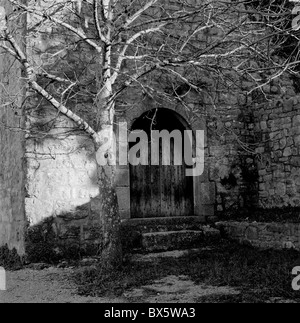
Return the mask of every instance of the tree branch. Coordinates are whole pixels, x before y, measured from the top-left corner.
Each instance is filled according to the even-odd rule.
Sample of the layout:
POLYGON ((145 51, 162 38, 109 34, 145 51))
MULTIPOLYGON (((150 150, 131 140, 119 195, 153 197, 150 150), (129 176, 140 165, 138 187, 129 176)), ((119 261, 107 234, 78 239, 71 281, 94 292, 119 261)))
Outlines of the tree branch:
POLYGON ((1 43, 1 47, 14 56, 24 66, 26 75, 28 79, 28 83, 30 87, 44 98, 55 108, 64 115, 68 117, 69 119, 73 121, 82 129, 92 137, 97 145, 101 144, 99 137, 96 131, 86 122, 80 117, 63 105, 58 101, 48 92, 39 85, 35 80, 35 75, 32 67, 29 63, 26 56, 12 35, 11 35, 7 29, 5 32, 5 40, 12 46, 13 50, 7 46, 1 43))
POLYGON ((159 1, 160 0, 150 0, 149 2, 145 4, 142 8, 135 13, 135 14, 128 18, 123 26, 123 28, 127 28, 137 19, 141 16, 143 12, 144 12, 148 9, 153 5, 159 1))
POLYGON ((98 14, 99 14, 98 7, 98 0, 94 0, 93 2, 94 10, 94 19, 97 32, 100 39, 106 44, 108 44, 108 41, 104 35, 101 29, 101 26, 100 26, 98 14))
POLYGON ((47 13, 38 13, 36 9, 32 9, 14 0, 10 0, 11 3, 16 6, 28 12, 40 17, 56 23, 64 27, 69 30, 75 34, 95 49, 98 53, 102 53, 102 48, 96 43, 87 37, 87 36, 82 29, 76 28, 69 24, 59 19, 46 14, 47 13))
MULTIPOLYGON (((131 44, 137 39, 143 35, 156 32, 161 30, 161 29, 167 24, 165 23, 156 27, 143 30, 137 33, 130 38, 126 43, 123 48, 123 49, 119 55, 118 61, 114 72, 112 78, 112 83, 114 84, 118 76, 118 74, 122 65, 123 61, 126 59, 128 59, 129 58, 125 56, 126 52, 130 45, 131 44)), ((134 56, 131 56, 131 59, 134 59, 134 56)), ((146 57, 148 55, 145 55, 142 57, 146 57)))

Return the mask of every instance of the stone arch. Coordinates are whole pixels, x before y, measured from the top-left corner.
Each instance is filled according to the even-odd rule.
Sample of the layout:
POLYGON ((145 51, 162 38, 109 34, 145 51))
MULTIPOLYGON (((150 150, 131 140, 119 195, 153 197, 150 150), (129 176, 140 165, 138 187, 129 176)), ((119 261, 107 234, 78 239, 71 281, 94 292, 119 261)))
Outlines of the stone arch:
MULTIPOLYGON (((135 121, 145 113, 154 109, 167 109, 174 112, 187 128, 193 131, 204 130, 207 134, 206 125, 206 120, 198 118, 190 118, 187 111, 183 110, 181 105, 174 105, 170 106, 170 103, 158 104, 152 100, 145 100, 144 105, 133 107, 125 112, 117 113, 116 122, 116 135, 118 132, 119 124, 126 123, 128 129, 131 129, 135 121)), ((205 170, 202 175, 194 178, 193 183, 193 204, 194 216, 202 217, 203 219, 214 216, 215 206, 215 183, 209 181, 207 159, 205 162, 205 170)), ((129 165, 117 166, 116 181, 116 187, 118 198, 120 212, 122 220, 127 220, 132 219, 131 214, 131 207, 130 203, 131 199, 130 192, 130 169, 129 165)), ((205 146, 205 150, 207 154, 207 140, 206 138, 205 146)))

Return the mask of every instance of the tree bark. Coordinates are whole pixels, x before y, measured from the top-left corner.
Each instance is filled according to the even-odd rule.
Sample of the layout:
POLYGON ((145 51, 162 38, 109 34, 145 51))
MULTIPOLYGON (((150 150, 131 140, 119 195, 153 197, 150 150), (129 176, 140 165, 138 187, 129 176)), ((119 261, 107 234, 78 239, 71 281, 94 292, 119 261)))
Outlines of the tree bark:
POLYGON ((98 165, 98 181, 100 190, 100 194, 99 198, 100 202, 100 213, 103 236, 103 241, 101 253, 101 260, 104 266, 111 267, 115 267, 121 265, 123 260, 122 251, 121 236, 120 227, 121 223, 120 218, 116 191, 114 181, 114 166, 102 166, 98 165))
POLYGON ((119 211, 115 182, 116 165, 115 160, 114 141, 115 139, 113 126, 114 114, 114 107, 112 106, 107 107, 107 101, 102 95, 102 99, 98 104, 100 130, 98 134, 104 144, 97 149, 98 184, 100 191, 99 202, 100 210, 99 210, 102 228, 103 240, 101 255, 103 265, 109 267, 115 267, 121 265, 123 258, 122 253, 121 234, 120 230, 121 222, 119 211))

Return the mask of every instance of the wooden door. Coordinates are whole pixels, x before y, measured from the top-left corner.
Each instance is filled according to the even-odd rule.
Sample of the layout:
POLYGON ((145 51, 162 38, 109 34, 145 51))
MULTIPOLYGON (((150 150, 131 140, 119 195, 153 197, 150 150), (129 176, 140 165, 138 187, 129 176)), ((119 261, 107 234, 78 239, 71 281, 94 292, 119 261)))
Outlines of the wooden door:
MULTIPOLYGON (((151 166, 150 161, 148 166, 130 166, 131 200, 131 218, 139 218, 188 216, 193 215, 193 177, 186 177, 186 165, 178 166, 174 166, 174 154, 171 155, 171 166, 166 166, 162 165, 162 147, 160 147, 160 166, 151 166)), ((132 130, 145 130, 151 139, 150 130, 167 130, 171 132, 174 130, 179 130, 183 132, 184 128, 183 124, 177 119, 173 111, 165 109, 161 109, 156 111, 152 111, 141 117, 134 125, 132 130)), ((171 151, 176 152, 176 146, 174 149, 174 142, 171 141, 171 151)), ((149 141, 149 161, 151 160, 151 145, 149 141)))

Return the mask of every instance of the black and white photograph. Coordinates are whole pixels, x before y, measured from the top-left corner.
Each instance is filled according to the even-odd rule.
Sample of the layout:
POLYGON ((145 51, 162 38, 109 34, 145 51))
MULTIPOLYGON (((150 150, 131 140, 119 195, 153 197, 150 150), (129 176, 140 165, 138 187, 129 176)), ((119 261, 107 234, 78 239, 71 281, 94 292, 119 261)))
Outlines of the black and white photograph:
POLYGON ((97 318, 134 320, 160 318, 199 319, 202 304, 213 303, 300 303, 300 0, 0 0, 0 303, 63 303, 100 304, 97 318))

